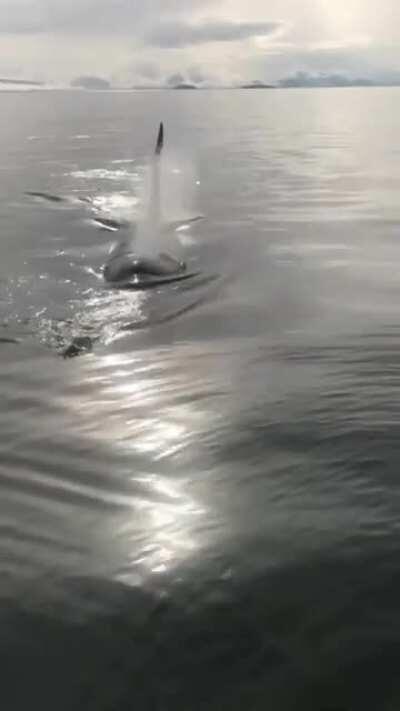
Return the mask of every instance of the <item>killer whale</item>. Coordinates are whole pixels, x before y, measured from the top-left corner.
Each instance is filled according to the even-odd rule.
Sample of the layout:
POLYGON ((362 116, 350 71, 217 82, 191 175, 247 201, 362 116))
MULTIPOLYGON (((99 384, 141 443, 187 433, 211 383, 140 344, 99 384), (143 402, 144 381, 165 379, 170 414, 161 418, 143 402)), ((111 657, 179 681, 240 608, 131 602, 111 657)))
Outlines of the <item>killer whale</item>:
MULTIPOLYGON (((165 253, 160 253, 156 256, 137 254, 133 247, 132 240, 126 239, 117 244, 112 250, 108 260, 103 269, 103 276, 106 283, 115 288, 134 288, 147 287, 189 278, 195 274, 188 271, 185 262, 165 253)), ((151 169, 151 191, 147 219, 147 229, 156 230, 160 233, 167 230, 176 229, 185 224, 201 219, 201 215, 185 221, 179 221, 162 224, 161 211, 160 161, 164 143, 164 124, 160 122, 151 169)))

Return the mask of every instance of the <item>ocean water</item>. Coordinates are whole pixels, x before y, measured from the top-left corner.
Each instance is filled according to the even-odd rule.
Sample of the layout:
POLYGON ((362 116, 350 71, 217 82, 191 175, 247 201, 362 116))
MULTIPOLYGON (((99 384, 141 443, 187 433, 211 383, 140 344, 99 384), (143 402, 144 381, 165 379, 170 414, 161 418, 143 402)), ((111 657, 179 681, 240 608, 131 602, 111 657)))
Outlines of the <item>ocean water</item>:
POLYGON ((400 707, 400 455, 400 94, 397 89, 95 93, 54 92, 2 93, 0 120, 1 183, 0 296, 0 646, 2 707, 10 711, 29 708, 83 711, 237 711, 397 711, 400 707), (145 292, 116 292, 104 288, 100 269, 117 234, 100 229, 91 220, 99 212, 114 220, 133 216, 143 193, 145 169, 160 120, 164 120, 171 171, 164 179, 167 211, 172 219, 200 211, 206 219, 175 235, 175 249, 199 275, 194 280, 145 292), (93 351, 67 360, 60 355, 73 339, 84 335, 93 339, 93 351), (25 191, 46 192, 68 198, 60 203, 32 198, 25 191))

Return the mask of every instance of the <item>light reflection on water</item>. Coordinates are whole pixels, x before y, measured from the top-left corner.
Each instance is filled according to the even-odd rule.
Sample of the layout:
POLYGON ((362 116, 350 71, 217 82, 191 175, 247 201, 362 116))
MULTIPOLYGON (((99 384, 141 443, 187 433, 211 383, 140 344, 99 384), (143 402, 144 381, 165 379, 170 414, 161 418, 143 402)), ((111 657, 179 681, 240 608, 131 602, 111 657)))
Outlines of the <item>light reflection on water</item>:
POLYGON ((130 573, 133 577, 138 569, 153 573, 171 573, 176 566, 195 555, 199 555, 200 546, 196 539, 196 523, 193 519, 206 514, 206 510, 183 493, 182 486, 163 478, 152 475, 144 477, 134 477, 133 481, 144 484, 149 491, 163 496, 165 503, 159 504, 152 503, 147 506, 149 519, 147 530, 147 542, 142 551, 136 552, 136 545, 133 552, 130 572, 124 571, 123 578, 126 583, 130 573))
MULTIPOLYGON (((190 400, 190 394, 184 402, 179 402, 186 385, 186 368, 180 369, 179 362, 167 356, 163 365, 162 354, 145 352, 137 354, 115 353, 82 360, 79 377, 92 392, 91 397, 68 398, 66 407, 74 409, 75 425, 89 436, 91 440, 105 446, 126 462, 126 486, 132 493, 132 501, 117 517, 113 534, 116 546, 121 542, 124 562, 120 569, 114 568, 114 577, 133 584, 145 584, 148 575, 165 573, 172 574, 175 569, 194 556, 199 557, 209 535, 199 534, 204 525, 199 520, 209 517, 208 504, 204 496, 206 488, 201 486, 201 496, 196 494, 195 477, 201 473, 196 474, 195 451, 201 444, 202 432, 207 430, 210 413, 190 400), (87 427, 91 419, 95 424, 92 430, 87 427), (129 540, 133 548, 129 552, 129 540)), ((195 380, 195 389, 200 386, 195 380)))

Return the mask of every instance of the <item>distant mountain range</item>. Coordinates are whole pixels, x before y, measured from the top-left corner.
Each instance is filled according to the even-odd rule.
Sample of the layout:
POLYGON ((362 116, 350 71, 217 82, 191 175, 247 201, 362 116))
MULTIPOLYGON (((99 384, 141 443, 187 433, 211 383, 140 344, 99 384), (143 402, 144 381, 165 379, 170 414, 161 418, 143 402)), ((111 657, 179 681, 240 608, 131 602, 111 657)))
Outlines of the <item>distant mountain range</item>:
POLYGON ((277 87, 274 85, 263 83, 262 81, 256 80, 249 83, 241 85, 239 88, 244 89, 272 89, 277 87))
POLYGON ((181 83, 171 87, 169 87, 177 90, 194 90, 199 88, 199 87, 193 84, 189 83, 181 83))
MULTIPOLYGON (((400 73, 395 72, 389 73, 382 77, 373 79, 360 77, 355 78, 335 73, 329 74, 323 73, 313 74, 303 71, 299 71, 294 74, 280 80, 273 84, 258 80, 252 80, 239 85, 214 86, 202 84, 196 84, 185 80, 177 81, 180 77, 174 75, 175 83, 171 81, 158 85, 138 85, 122 87, 113 86, 108 80, 101 77, 88 75, 79 76, 71 81, 70 88, 74 89, 106 91, 111 90, 123 91, 136 90, 204 90, 209 89, 224 90, 253 89, 262 90, 284 88, 330 88, 395 86, 400 86, 400 73)), ((13 90, 35 88, 56 89, 69 88, 61 85, 49 84, 36 80, 5 78, 0 78, 0 88, 13 90)))
POLYGON ((112 89, 111 85, 109 81, 100 77, 94 76, 79 76, 71 81, 71 88, 79 88, 93 90, 103 90, 112 89))
POLYGON ((279 81, 278 86, 285 88, 296 88, 300 87, 307 88, 317 88, 354 87, 372 86, 377 85, 372 80, 363 78, 350 78, 346 76, 338 74, 322 74, 313 75, 303 71, 299 71, 294 75, 279 81))

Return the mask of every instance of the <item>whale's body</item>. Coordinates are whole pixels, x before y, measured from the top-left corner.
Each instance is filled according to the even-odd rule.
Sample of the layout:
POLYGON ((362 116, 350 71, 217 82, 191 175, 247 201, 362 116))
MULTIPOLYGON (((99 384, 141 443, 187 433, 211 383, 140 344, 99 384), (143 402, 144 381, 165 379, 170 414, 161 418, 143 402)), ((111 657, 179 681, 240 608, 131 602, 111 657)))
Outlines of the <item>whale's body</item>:
MULTIPOLYGON (((160 279, 171 281, 181 279, 186 271, 186 263, 164 253, 141 255, 135 252, 133 240, 123 240, 114 247, 103 270, 103 275, 106 282, 114 287, 125 288, 142 283, 150 285, 153 279, 156 284, 160 283, 160 279)), ((164 141, 164 130, 162 122, 159 129, 153 161, 151 167, 151 188, 148 212, 142 227, 147 234, 161 234, 169 226, 162 224, 161 207, 160 159, 164 141)), ((169 223, 175 228, 183 223, 169 223)))
POLYGON ((136 277, 149 277, 154 276, 161 277, 181 274, 186 270, 186 266, 184 262, 179 261, 172 257, 166 254, 161 254, 157 257, 140 257, 133 252, 127 252, 110 258, 104 268, 103 274, 106 281, 111 283, 120 282, 128 282, 136 277))

